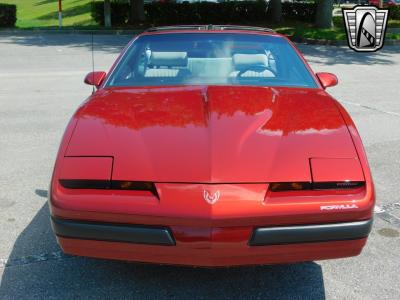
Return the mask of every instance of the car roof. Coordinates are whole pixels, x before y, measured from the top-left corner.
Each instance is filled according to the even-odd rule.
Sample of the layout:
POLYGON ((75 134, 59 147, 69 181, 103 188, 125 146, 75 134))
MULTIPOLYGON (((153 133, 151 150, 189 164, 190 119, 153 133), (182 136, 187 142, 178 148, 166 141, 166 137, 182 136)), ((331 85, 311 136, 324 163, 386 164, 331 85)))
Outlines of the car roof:
POLYGON ((272 29, 268 28, 252 26, 232 25, 181 25, 167 26, 153 27, 146 30, 141 35, 163 34, 176 33, 205 33, 203 32, 212 33, 220 33, 225 32, 242 34, 244 33, 249 34, 265 34, 284 37, 283 35, 276 33, 272 29))
POLYGON ((229 25, 215 25, 209 24, 211 25, 181 25, 167 26, 153 27, 148 29, 147 32, 163 31, 178 30, 208 31, 211 30, 213 31, 218 30, 239 30, 269 32, 273 32, 273 30, 268 28, 251 26, 229 25))

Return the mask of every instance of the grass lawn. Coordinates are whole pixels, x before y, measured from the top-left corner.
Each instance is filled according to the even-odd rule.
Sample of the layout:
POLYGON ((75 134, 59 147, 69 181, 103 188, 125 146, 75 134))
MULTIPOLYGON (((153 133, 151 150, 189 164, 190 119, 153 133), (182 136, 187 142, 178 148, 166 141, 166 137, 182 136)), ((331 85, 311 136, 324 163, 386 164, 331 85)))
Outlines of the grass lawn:
MULTIPOLYGON (((16 27, 21 28, 54 27, 58 26, 58 0, 0 0, 0 3, 17 4, 17 22, 16 27)), ((75 26, 77 27, 95 25, 95 24, 90 15, 92 0, 63 0, 63 25, 68 27, 75 26)))
MULTIPOLYGON (((285 34, 291 36, 313 39, 338 41, 339 40, 347 40, 347 36, 346 34, 342 17, 334 17, 333 24, 334 22, 334 27, 330 29, 318 29, 313 27, 312 24, 306 23, 297 22, 293 23, 288 23, 284 25, 279 24, 270 28, 272 28, 279 33, 285 34)), ((388 20, 388 28, 400 28, 400 20, 388 20)), ((400 40, 400 33, 392 33, 386 32, 386 39, 393 39, 400 40)))
POLYGON ((400 20, 388 20, 388 27, 396 28, 400 28, 400 20))
MULTIPOLYGON (((338 41, 343 40, 347 40, 347 36, 343 28, 319 29, 311 27, 304 26, 302 27, 279 27, 274 29, 279 33, 284 34, 289 36, 300 37, 308 39, 325 40, 338 41)), ((400 40, 400 33, 386 33, 386 39, 400 40)))
POLYGON ((314 28, 308 25, 303 26, 289 27, 278 27, 274 29, 279 33, 285 34, 291 36, 307 38, 313 39, 334 40, 347 40, 346 34, 343 28, 321 29, 314 28))
MULTIPOLYGON (((58 28, 58 0, 0 0, 1 3, 17 4, 17 28, 25 29, 36 28, 58 28)), ((265 22, 258 24, 246 24, 249 25, 255 25, 269 27, 275 29, 277 32, 292 36, 315 39, 334 40, 346 40, 346 34, 343 25, 342 17, 334 17, 334 22, 335 26, 331 29, 317 29, 308 23, 288 21, 283 24, 270 24, 265 22)), ((63 28, 90 29, 101 29, 101 27, 95 23, 91 16, 91 10, 92 0, 62 0, 63 6, 63 28)), ((400 20, 389 20, 388 27, 400 27, 400 20)), ((400 39, 400 33, 387 33, 386 38, 393 39, 400 39)), ((136 28, 127 28, 131 30, 136 28)))

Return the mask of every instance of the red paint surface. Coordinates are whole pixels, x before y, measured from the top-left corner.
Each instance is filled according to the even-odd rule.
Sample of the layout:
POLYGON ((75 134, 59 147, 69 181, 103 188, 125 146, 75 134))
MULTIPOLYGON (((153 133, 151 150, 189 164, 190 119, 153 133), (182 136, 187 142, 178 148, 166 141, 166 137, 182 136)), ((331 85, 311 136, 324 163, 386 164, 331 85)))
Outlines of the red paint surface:
POLYGON ((68 156, 114 156, 113 178, 117 180, 140 180, 162 182, 252 182, 295 181, 311 181, 309 161, 309 157, 337 158, 357 158, 352 141, 344 122, 334 103, 326 93, 318 89, 243 87, 221 86, 190 86, 184 87, 120 88, 100 89, 77 113, 75 117, 80 120, 66 152, 68 156), (204 93, 208 95, 204 101, 204 93))
POLYGON ((88 74, 87 75, 84 80, 85 83, 89 85, 92 85, 98 87, 101 85, 104 80, 106 76, 106 73, 101 71, 96 71, 98 72, 92 72, 88 74))
POLYGON ((264 264, 291 263, 295 262, 338 258, 359 255, 367 239, 346 241, 287 245, 264 246, 250 247, 244 241, 237 241, 234 236, 231 241, 224 244, 213 244, 212 248, 204 244, 199 243, 194 247, 190 248, 181 246, 170 247, 162 246, 152 246, 94 241, 76 240, 72 239, 58 238, 58 241, 65 252, 77 255, 101 258, 156 263, 212 267, 219 266, 230 266, 264 264))
POLYGON ((341 105, 324 91, 322 86, 315 89, 236 86, 186 86, 164 87, 108 88, 101 87, 82 105, 70 121, 61 144, 52 178, 50 207, 52 215, 68 219, 151 225, 163 225, 171 228, 178 245, 170 247, 78 240, 59 238, 59 242, 66 253, 106 258, 153 262, 210 266, 291 262, 358 255, 366 240, 257 247, 249 247, 247 243, 254 227, 265 226, 326 223, 365 220, 371 218, 374 204, 374 192, 372 179, 360 137, 350 117, 341 105), (104 177, 109 167, 109 159, 113 159, 111 179, 116 180, 149 181, 155 182, 159 198, 145 191, 99 190, 75 190, 63 188, 58 181, 64 174, 73 174, 75 168, 66 156, 81 156, 104 157, 99 161, 89 159, 75 169, 83 168, 82 175, 104 177), (310 181, 366 180, 365 187, 348 190, 273 192, 268 191, 269 182, 310 181), (357 209, 321 211, 320 205, 356 204, 357 209), (204 189, 212 194, 220 190, 220 199, 212 206, 203 199, 204 189))
POLYGON ((322 85, 325 88, 336 86, 338 83, 338 79, 335 74, 324 72, 318 72, 320 73, 316 73, 316 74, 322 85))
POLYGON ((358 158, 342 159, 343 158, 329 159, 313 158, 310 160, 311 164, 313 181, 316 182, 323 182, 346 181, 364 181, 364 176, 358 158))
POLYGON ((61 169, 60 176, 59 174, 60 179, 81 179, 104 180, 111 180, 112 164, 112 157, 65 157, 63 160, 63 165, 61 169))

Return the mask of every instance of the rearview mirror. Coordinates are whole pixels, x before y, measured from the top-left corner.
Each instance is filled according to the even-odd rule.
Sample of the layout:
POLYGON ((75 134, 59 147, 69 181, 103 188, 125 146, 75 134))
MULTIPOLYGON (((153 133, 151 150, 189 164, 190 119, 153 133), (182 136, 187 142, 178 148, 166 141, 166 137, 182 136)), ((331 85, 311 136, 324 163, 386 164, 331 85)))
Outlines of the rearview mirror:
POLYGON ((106 75, 106 73, 102 71, 94 71, 96 72, 91 72, 85 76, 84 83, 94 86, 99 87, 102 83, 106 75))
POLYGON ((336 86, 338 84, 338 80, 337 76, 331 73, 324 72, 323 72, 316 73, 316 74, 320 82, 324 89, 325 89, 328 87, 336 86))

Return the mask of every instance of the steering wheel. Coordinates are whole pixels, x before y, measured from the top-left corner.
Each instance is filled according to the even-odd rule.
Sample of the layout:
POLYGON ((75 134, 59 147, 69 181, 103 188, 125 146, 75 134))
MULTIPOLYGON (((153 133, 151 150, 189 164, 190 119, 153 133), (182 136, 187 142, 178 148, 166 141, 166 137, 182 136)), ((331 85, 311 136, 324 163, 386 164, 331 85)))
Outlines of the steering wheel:
POLYGON ((242 76, 245 72, 249 71, 253 71, 260 72, 267 70, 269 71, 276 77, 277 73, 270 68, 264 65, 253 65, 255 66, 250 66, 243 69, 239 71, 239 72, 236 77, 238 78, 242 76))

